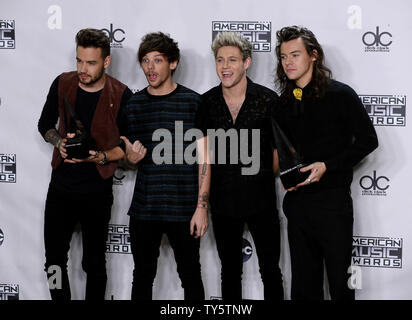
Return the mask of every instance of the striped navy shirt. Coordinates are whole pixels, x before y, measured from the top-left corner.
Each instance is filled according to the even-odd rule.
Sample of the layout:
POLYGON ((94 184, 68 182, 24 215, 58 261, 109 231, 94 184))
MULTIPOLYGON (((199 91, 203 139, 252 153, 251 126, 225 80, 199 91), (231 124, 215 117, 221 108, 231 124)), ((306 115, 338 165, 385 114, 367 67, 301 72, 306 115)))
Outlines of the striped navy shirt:
POLYGON ((139 163, 132 203, 128 213, 135 218, 143 220, 168 221, 189 221, 196 210, 198 191, 198 163, 187 164, 183 158, 184 150, 196 140, 184 141, 184 132, 195 127, 195 117, 200 101, 200 95, 184 86, 178 84, 177 88, 167 95, 155 96, 148 93, 147 88, 135 94, 128 102, 125 111, 128 120, 128 137, 131 142, 138 140, 147 148, 146 156, 139 163), (164 159, 171 159, 172 163, 167 162, 160 164, 154 161, 154 156, 159 155, 164 159), (160 141, 153 141, 153 133, 159 129, 163 129, 160 141), (183 140, 183 144, 178 143, 183 140))

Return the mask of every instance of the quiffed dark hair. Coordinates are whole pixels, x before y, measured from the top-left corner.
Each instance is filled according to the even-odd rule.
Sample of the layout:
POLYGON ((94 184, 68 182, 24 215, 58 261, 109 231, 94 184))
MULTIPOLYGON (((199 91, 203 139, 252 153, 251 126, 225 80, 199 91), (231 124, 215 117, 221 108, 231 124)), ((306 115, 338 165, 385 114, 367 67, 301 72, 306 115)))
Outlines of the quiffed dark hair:
MULTIPOLYGON (((303 40, 307 53, 311 56, 313 56, 313 51, 317 50, 317 58, 315 62, 314 60, 312 79, 310 84, 312 89, 310 93, 311 98, 319 98, 323 96, 325 92, 327 83, 328 83, 332 76, 331 70, 324 65, 324 53, 321 46, 312 32, 306 28, 298 26, 287 26, 276 32, 277 41, 276 48, 276 53, 278 61, 277 68, 277 79, 275 82, 278 86, 281 93, 291 93, 296 86, 293 80, 289 80, 283 69, 280 50, 282 43, 299 38, 303 40)), ((285 94, 283 98, 287 99, 291 95, 285 94)))
POLYGON ((97 48, 101 48, 102 54, 102 58, 104 59, 108 56, 110 56, 110 41, 106 34, 102 31, 96 29, 89 28, 80 30, 77 34, 75 39, 77 47, 80 46, 85 48, 92 47, 97 48))
MULTIPOLYGON (((180 59, 180 51, 176 42, 167 34, 161 32, 149 33, 144 36, 138 50, 138 60, 140 64, 144 56, 150 52, 157 51, 162 54, 166 57, 169 63, 177 61, 178 63, 180 59)), ((173 69, 172 73, 175 71, 173 69)))

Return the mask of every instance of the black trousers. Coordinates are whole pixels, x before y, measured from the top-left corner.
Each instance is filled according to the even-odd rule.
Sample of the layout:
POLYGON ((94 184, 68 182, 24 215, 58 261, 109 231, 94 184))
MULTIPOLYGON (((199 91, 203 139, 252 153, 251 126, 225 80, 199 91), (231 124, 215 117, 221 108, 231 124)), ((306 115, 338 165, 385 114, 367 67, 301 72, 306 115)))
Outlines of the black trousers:
POLYGON ((53 190, 49 189, 46 202, 45 211, 44 239, 45 243, 45 254, 46 258, 45 271, 48 272, 48 278, 56 276, 55 267, 60 268, 61 272, 61 279, 49 279, 49 287, 52 300, 71 300, 70 286, 67 272, 68 252, 70 248, 70 242, 76 225, 80 222, 82 233, 82 243, 83 247, 82 266, 83 270, 87 273, 86 290, 85 298, 88 300, 103 300, 105 296, 107 278, 106 271, 106 259, 105 255, 108 230, 108 225, 111 215, 111 208, 113 201, 113 197, 111 193, 105 193, 82 195, 71 195, 53 190), (61 289, 52 287, 59 287, 59 280, 61 284, 61 289))
POLYGON ((350 276, 348 269, 351 263, 353 224, 353 208, 350 189, 331 189, 308 193, 297 191, 287 192, 284 198, 283 209, 288 221, 288 235, 291 258, 292 281, 291 298, 295 300, 319 300, 324 299, 324 267, 325 265, 331 298, 335 299, 354 300, 354 290, 349 289, 347 282, 350 276))
POLYGON ((217 214, 213 215, 213 227, 218 253, 221 263, 221 282, 222 298, 225 300, 236 300, 238 301, 242 299, 242 288, 243 256, 242 252, 244 227, 246 223, 253 238, 256 250, 259 265, 259 269, 264 287, 264 300, 283 300, 284 297, 281 271, 279 267, 280 251, 280 224, 276 208, 273 212, 270 213, 239 218, 228 217, 217 214))
POLYGON ((149 221, 141 220, 131 217, 130 220, 130 236, 131 246, 134 262, 133 280, 131 300, 152 300, 152 294, 153 284, 157 270, 157 262, 160 252, 160 247, 163 234, 165 233, 173 250, 177 266, 177 271, 183 287, 185 300, 204 300, 205 296, 203 284, 201 277, 201 270, 199 249, 200 247, 200 239, 195 239, 190 234, 190 226, 189 222, 171 222, 149 221))

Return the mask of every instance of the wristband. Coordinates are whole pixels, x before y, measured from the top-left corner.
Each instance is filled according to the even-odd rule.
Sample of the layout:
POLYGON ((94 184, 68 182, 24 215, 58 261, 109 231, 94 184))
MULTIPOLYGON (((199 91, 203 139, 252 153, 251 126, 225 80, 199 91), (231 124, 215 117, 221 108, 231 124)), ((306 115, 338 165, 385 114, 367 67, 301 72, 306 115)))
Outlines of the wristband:
POLYGON ((103 154, 103 159, 98 162, 97 164, 99 165, 103 165, 107 163, 107 156, 105 152, 103 151, 99 152, 103 154))

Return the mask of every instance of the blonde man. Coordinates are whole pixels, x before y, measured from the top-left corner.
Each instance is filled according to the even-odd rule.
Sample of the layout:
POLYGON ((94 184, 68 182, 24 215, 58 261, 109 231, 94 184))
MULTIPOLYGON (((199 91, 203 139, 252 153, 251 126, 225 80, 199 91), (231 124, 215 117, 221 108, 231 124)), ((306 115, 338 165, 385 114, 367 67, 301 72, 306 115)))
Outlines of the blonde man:
MULTIPOLYGON (((212 44, 216 65, 216 71, 221 83, 203 94, 198 120, 198 127, 206 134, 209 129, 214 130, 235 131, 240 137, 240 130, 247 130, 249 143, 240 143, 239 148, 234 147, 226 148, 225 163, 211 164, 211 184, 210 201, 214 233, 221 263, 222 299, 237 300, 242 299, 242 286, 241 281, 243 262, 242 251, 244 227, 246 223, 254 241, 258 257, 261 276, 264 284, 264 299, 283 299, 283 290, 281 273, 278 265, 280 252, 280 239, 279 222, 276 204, 275 183, 273 169, 273 147, 270 131, 270 116, 277 103, 278 97, 272 90, 252 82, 246 75, 247 69, 251 66, 252 46, 250 42, 237 33, 229 32, 218 34, 212 44), (251 175, 244 175, 246 166, 242 161, 235 163, 229 159, 234 156, 241 160, 241 153, 247 151, 249 155, 255 151, 251 142, 252 130, 258 130, 259 135, 257 142, 258 146, 256 154, 258 169, 251 175)), ((216 159, 222 159, 222 151, 216 149, 212 151, 216 159)), ((210 143, 213 138, 208 136, 210 143)))

